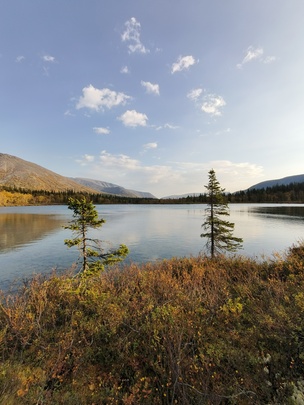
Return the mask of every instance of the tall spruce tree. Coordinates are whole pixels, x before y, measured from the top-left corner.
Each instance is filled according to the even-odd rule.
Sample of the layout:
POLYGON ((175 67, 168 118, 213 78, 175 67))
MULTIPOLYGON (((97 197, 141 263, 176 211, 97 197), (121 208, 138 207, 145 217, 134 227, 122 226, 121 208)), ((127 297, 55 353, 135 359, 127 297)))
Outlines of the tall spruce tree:
POLYGON ((227 200, 226 202, 224 194, 225 189, 221 188, 220 184, 216 177, 215 171, 212 168, 209 172, 209 181, 207 186, 206 184, 208 206, 205 211, 205 221, 202 225, 202 227, 206 232, 199 236, 207 238, 206 246, 212 258, 218 253, 225 252, 223 251, 233 252, 242 247, 243 238, 233 237, 234 223, 228 221, 221 218, 223 216, 230 216, 227 200))
POLYGON ((98 229, 107 221, 98 218, 98 213, 92 202, 86 200, 85 198, 80 199, 69 198, 68 203, 68 208, 73 210, 73 219, 70 223, 70 225, 64 227, 65 229, 69 229, 74 233, 74 238, 65 240, 64 243, 69 247, 78 246, 82 262, 82 273, 86 275, 91 275, 103 270, 105 265, 110 265, 123 260, 128 255, 129 251, 126 245, 122 244, 116 249, 105 252, 99 239, 89 238, 88 233, 89 229, 98 229))

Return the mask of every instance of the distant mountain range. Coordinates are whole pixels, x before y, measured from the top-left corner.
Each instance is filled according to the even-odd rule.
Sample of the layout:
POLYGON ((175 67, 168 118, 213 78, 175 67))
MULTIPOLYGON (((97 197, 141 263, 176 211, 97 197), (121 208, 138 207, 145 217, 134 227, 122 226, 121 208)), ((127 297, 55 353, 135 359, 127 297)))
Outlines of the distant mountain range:
POLYGON ((57 192, 71 190, 78 192, 98 193, 107 194, 111 194, 119 196, 150 198, 156 198, 151 193, 129 190, 114 184, 96 180, 80 178, 70 178, 62 176, 34 163, 26 161, 20 158, 7 154, 0 153, 0 186, 4 186, 12 188, 19 188, 29 190, 44 190, 57 192))
POLYGON ((294 183, 304 183, 304 174, 300 174, 302 175, 298 175, 290 176, 279 179, 264 181, 250 187, 248 190, 252 190, 255 189, 257 190, 269 187, 271 187, 283 185, 288 185, 294 183))
MULTIPOLYGON (((28 190, 40 190, 53 191, 57 192, 71 190, 79 192, 97 193, 136 198, 157 198, 149 192, 144 192, 127 189, 121 186, 112 183, 108 183, 103 181, 84 178, 71 178, 62 176, 34 163, 26 161, 20 158, 7 154, 0 153, 0 186, 4 186, 12 188, 20 188, 28 190)), ((248 190, 259 189, 281 185, 288 185, 292 183, 304 183, 304 174, 281 178, 280 179, 264 181, 250 187, 248 190)), ((163 197, 165 199, 174 199, 197 196, 201 193, 190 193, 188 194, 178 195, 163 197)))
POLYGON ((130 190, 115 184, 102 181, 84 178, 70 178, 74 181, 82 185, 90 188, 95 190, 100 193, 110 194, 120 196, 139 198, 157 198, 149 192, 143 192, 132 190, 130 190))

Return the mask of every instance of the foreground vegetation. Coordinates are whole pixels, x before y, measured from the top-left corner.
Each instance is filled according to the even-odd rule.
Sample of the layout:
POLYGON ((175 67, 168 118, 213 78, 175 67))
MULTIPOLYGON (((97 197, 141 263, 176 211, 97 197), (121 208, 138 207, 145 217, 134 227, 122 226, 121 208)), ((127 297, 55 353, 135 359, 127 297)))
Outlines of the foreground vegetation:
POLYGON ((219 256, 212 260, 206 257, 173 259, 139 266, 134 264, 122 269, 113 269, 96 277, 85 278, 54 274, 47 278, 38 276, 23 285, 16 295, 2 295, 0 310, 0 403, 8 405, 29 404, 169 404, 299 404, 304 402, 304 245, 289 250, 286 256, 257 261, 239 256, 230 258, 219 256))

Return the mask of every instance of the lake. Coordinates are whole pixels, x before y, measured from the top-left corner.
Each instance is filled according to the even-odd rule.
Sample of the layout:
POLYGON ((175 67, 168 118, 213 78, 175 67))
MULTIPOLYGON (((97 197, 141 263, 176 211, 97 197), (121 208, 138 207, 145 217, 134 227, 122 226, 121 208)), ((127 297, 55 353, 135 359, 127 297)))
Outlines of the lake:
MULTIPOLYGON (((200 237, 206 205, 196 204, 194 205, 96 205, 99 215, 107 221, 99 230, 94 231, 90 235, 104 241, 106 250, 111 246, 115 247, 124 242, 130 248, 130 254, 125 262, 144 262, 173 257, 196 256, 202 252, 206 241, 200 237)), ((63 228, 72 218, 72 212, 65 206, 40 206, 36 207, 0 207, 0 289, 6 289, 13 280, 29 278, 33 273, 49 273, 53 269, 63 270, 70 267, 78 258, 78 248, 68 249, 64 244, 64 239, 71 238, 72 232, 63 228)), ((243 249, 238 251, 239 254, 256 257, 270 256, 275 252, 282 253, 293 244, 304 239, 304 204, 294 205, 252 204, 230 204, 230 221, 235 223, 234 236, 244 238, 243 249)))

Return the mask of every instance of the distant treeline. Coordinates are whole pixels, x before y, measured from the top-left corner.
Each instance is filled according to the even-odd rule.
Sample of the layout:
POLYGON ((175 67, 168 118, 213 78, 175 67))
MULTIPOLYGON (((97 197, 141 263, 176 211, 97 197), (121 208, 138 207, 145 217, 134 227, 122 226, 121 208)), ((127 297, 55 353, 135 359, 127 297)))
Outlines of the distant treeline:
MULTIPOLYGON (((41 205, 64 204, 68 202, 69 197, 79 198, 86 197, 95 204, 198 204, 207 202, 207 197, 204 192, 198 196, 189 196, 181 198, 176 198, 164 199, 132 197, 111 195, 109 194, 76 192, 72 190, 64 191, 28 190, 20 188, 14 188, 2 186, 0 189, 0 206, 23 205, 41 205)), ((227 202, 232 203, 304 203, 304 183, 292 183, 288 185, 278 185, 261 189, 253 189, 226 194, 227 202)))
POLYGON ((304 203, 304 183, 291 183, 288 185, 278 185, 261 189, 251 189, 244 191, 240 191, 236 193, 227 195, 229 202, 234 203, 304 203))

